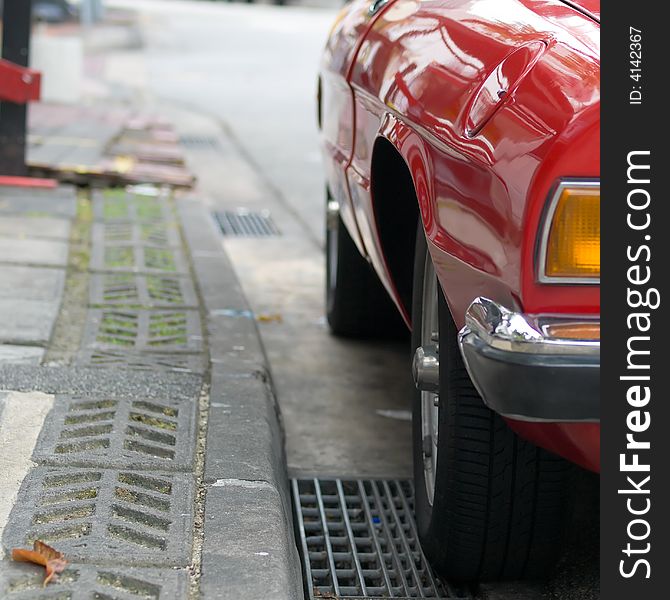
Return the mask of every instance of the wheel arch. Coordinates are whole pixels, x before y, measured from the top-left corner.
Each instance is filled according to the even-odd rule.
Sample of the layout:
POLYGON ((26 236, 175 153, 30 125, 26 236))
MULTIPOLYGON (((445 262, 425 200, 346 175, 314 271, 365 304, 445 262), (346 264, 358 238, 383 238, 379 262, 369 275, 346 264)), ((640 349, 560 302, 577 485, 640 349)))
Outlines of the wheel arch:
POLYGON ((427 231, 434 223, 431 196, 431 179, 428 175, 427 158, 423 140, 408 126, 391 115, 386 114, 373 147, 370 176, 372 207, 374 212, 379 248, 398 303, 409 321, 412 313, 412 291, 417 222, 420 217, 427 231))

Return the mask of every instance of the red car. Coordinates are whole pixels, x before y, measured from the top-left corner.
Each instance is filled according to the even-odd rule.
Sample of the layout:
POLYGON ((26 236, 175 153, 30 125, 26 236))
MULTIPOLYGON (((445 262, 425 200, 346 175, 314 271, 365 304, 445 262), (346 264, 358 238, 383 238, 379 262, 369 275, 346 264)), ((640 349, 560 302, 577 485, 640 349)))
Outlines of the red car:
POLYGON ((352 0, 339 15, 328 40, 319 77, 318 112, 327 179, 327 314, 334 334, 358 337, 393 334, 402 320, 412 331, 413 374, 417 389, 413 405, 415 512, 423 549, 439 571, 457 580, 515 579, 543 575, 554 563, 561 535, 572 463, 599 471, 600 271, 600 107, 599 0, 352 0))

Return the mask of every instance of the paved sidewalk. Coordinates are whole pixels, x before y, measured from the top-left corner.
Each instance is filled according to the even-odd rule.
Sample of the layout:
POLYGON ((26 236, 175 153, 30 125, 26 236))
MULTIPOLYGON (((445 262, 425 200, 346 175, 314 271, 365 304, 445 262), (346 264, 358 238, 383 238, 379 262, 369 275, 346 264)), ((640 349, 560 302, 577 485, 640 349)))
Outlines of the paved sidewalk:
POLYGON ((20 189, 9 195, 0 187, 0 288, 0 315, 7 317, 0 320, 0 364, 7 362, 37 364, 42 359, 57 316, 64 288, 71 225, 76 213, 76 194, 74 188, 34 191, 27 195, 20 189))
POLYGON ((67 186, 52 190, 0 188, 0 531, 3 553, 0 563, 0 598, 172 598, 293 599, 302 597, 300 566, 295 545, 279 418, 255 324, 220 241, 213 219, 198 200, 174 196, 170 189, 142 186, 126 190, 78 191, 67 186), (41 591, 42 568, 8 560, 11 547, 30 547, 35 539, 42 539, 64 553, 71 564, 58 580, 41 591))

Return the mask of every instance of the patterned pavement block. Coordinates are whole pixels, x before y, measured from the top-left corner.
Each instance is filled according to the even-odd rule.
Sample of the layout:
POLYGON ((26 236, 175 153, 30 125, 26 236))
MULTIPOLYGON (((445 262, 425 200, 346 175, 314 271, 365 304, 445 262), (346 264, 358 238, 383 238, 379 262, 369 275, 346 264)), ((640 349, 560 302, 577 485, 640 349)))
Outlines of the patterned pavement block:
POLYGON ((92 248, 90 266, 92 271, 143 273, 173 275, 180 274, 184 275, 188 274, 188 265, 182 249, 142 244, 126 244, 104 245, 94 243, 92 248))
POLYGON ((186 597, 188 590, 188 575, 184 570, 164 569, 146 569, 106 567, 80 564, 70 564, 62 574, 43 589, 44 570, 40 567, 24 563, 15 563, 0 561, 0 597, 7 600, 34 600, 35 598, 53 600, 111 600, 172 600, 186 597))
POLYGON ((190 562, 192 531, 194 483, 192 474, 154 471, 150 473, 122 470, 37 467, 31 471, 24 481, 4 532, 2 541, 5 548, 30 547, 37 538, 55 547, 72 562, 83 562, 97 565, 168 566, 187 566, 190 562))
POLYGON ((164 195, 156 188, 149 194, 136 193, 122 189, 111 189, 94 193, 93 200, 93 214, 96 221, 108 223, 117 222, 145 223, 172 222, 175 218, 168 201, 164 195))
POLYGON ((89 303, 95 305, 136 306, 159 308, 184 307, 196 308, 199 303, 192 283, 189 278, 166 274, 162 275, 143 275, 128 273, 98 273, 91 276, 89 287, 90 291, 89 303))
POLYGON ((102 245, 131 244, 148 244, 159 247, 173 247, 181 245, 178 229, 175 223, 170 223, 163 221, 141 223, 117 222, 97 222, 93 224, 92 235, 93 242, 102 245))
POLYGON ((59 395, 38 440, 33 456, 38 463, 66 465, 173 470, 189 471, 193 468, 197 406, 194 400, 155 400, 100 398, 93 399, 59 395))
POLYGON ((90 348, 84 348, 77 358, 77 366, 116 369, 127 369, 135 371, 149 371, 153 372, 172 371, 180 373, 201 374, 206 371, 206 361, 204 355, 148 352, 141 352, 125 350, 90 348))
POLYGON ((120 350, 174 353, 183 352, 201 352, 203 348, 202 331, 198 311, 181 309, 167 310, 137 310, 113 307, 88 311, 84 342, 85 346, 98 349, 111 349, 120 350))

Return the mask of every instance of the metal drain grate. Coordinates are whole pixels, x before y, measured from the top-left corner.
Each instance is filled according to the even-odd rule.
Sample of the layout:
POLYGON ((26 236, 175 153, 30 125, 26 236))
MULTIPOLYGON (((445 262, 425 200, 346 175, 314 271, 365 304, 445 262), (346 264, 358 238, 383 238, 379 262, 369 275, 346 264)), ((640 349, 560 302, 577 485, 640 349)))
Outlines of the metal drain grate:
POLYGON ((364 598, 428 598, 446 600, 471 597, 468 594, 440 581, 432 572, 420 547, 413 517, 413 487, 409 481, 300 479, 291 481, 305 574, 310 600, 329 598, 340 600, 364 598))
POLYGON ((219 140, 215 137, 199 134, 185 134, 180 136, 179 141, 181 145, 196 149, 218 149, 220 145, 219 140))
POLYGON ((226 211, 214 213, 224 236, 249 237, 262 237, 277 236, 281 235, 279 230, 271 218, 269 211, 254 212, 244 208, 239 208, 233 211, 226 211))

